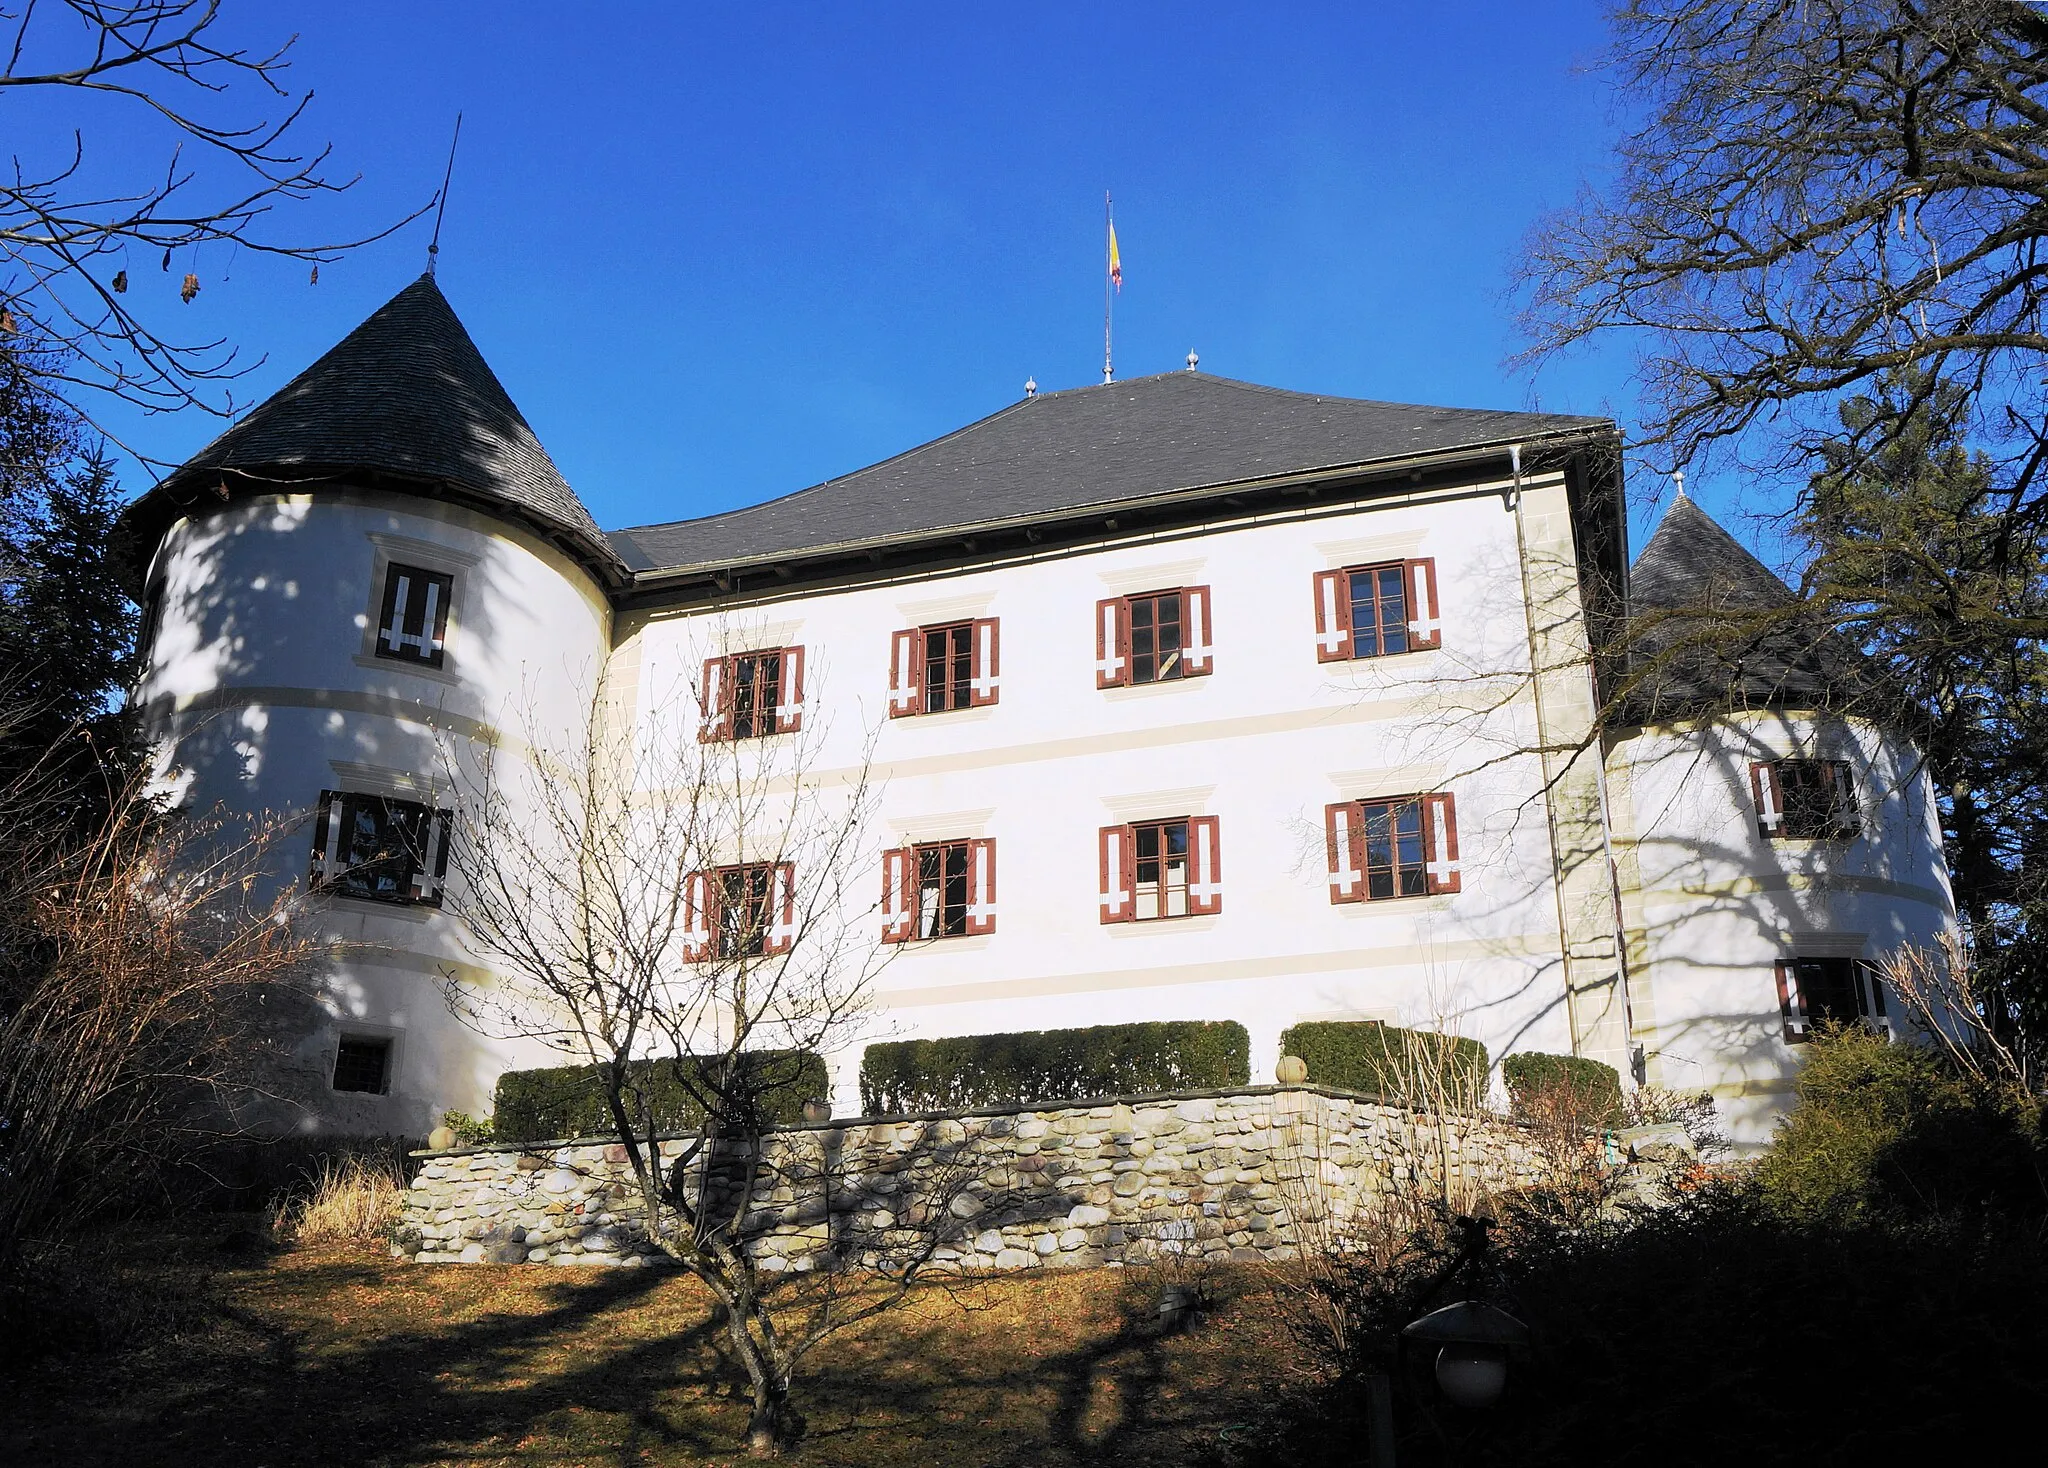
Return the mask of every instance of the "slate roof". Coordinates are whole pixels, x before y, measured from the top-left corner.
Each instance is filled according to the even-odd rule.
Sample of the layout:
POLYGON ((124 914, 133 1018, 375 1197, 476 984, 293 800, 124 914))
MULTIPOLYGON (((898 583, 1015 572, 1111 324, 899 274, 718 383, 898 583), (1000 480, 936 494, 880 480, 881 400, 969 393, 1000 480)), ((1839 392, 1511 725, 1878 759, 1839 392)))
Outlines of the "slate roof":
POLYGON ((615 564, 602 532, 567 483, 477 348, 430 274, 412 282, 299 375, 219 436, 130 508, 131 517, 148 521, 221 482, 223 470, 296 480, 363 472, 418 485, 424 492, 449 491, 509 509, 568 542, 587 561, 615 564))
POLYGON ((1820 709, 1838 707, 1874 691, 1875 682, 1861 653, 1831 630, 1782 611, 1799 603, 1791 589, 1686 495, 1680 493, 1630 571, 1625 665, 1639 681, 1623 700, 1625 721, 1639 724, 1741 708, 1820 709))
POLYGON ((612 532, 611 543, 628 566, 639 572, 714 567, 1032 520, 1183 492, 1576 432, 1611 430, 1610 420, 1592 417, 1417 406, 1296 393, 1193 372, 1174 373, 1041 394, 881 463, 772 501, 712 516, 612 532))

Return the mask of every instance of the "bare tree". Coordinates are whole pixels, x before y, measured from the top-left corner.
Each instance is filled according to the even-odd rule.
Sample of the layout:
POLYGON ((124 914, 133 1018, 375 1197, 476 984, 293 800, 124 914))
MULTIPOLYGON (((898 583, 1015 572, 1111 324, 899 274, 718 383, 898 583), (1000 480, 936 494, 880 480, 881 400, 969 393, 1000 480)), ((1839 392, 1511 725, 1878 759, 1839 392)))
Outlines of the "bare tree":
POLYGON ((0 332, 47 350, 22 359, 50 391, 84 411, 88 400, 109 395, 153 411, 193 406, 224 415, 235 407, 228 385, 250 367, 224 339, 187 339, 164 326, 165 313, 188 306, 240 249, 317 265, 394 231, 429 207, 372 234, 317 244, 275 231, 275 211, 348 188, 326 174, 328 149, 309 152, 298 144, 299 125, 313 93, 287 89, 289 40, 273 49, 248 49, 224 35, 220 0, 18 0, 0 15, 0 43, 9 49, 0 94, 10 99, 17 148, 0 186, 0 246, 8 265, 0 280, 0 332), (80 117, 116 118, 160 148, 157 156, 89 147, 80 117), (23 152, 22 139, 38 136, 51 146, 23 152))
POLYGON ((1905 946, 1879 962, 1878 969, 1916 1029, 1947 1056, 1958 1072, 1982 1084, 2008 1085, 2027 1092, 2040 1088, 2042 1068, 2033 1037, 2023 1030, 2016 1035, 2000 1012, 2004 997, 1985 983, 1961 934, 1944 932, 1934 946, 1905 946))
POLYGON ((0 794, 0 809, 19 842, 0 871, 0 1250, 0 1278, 16 1265, 27 1242, 54 1235, 134 1187, 191 1146, 234 1132, 248 1111, 287 1095, 285 1051, 295 1037, 308 944, 292 923, 298 895, 265 879, 289 824, 163 813, 140 772, 112 792, 104 822, 81 838, 33 839, 55 825, 34 808, 50 796, 32 773, 0 794))
POLYGON ((456 807, 450 906, 504 982, 489 994, 449 987, 457 1011, 486 1029, 540 1040, 591 1066, 627 1169, 644 1237, 710 1288, 751 1391, 750 1450, 770 1455, 802 1430, 789 1398, 800 1362, 829 1335, 895 1304, 971 1214, 950 1208, 973 1176, 944 1122, 886 1177, 866 1171, 870 1158, 837 1158, 835 1133, 777 1133, 775 1127, 820 1079, 815 1058, 858 1040, 881 962, 870 730, 845 766, 826 769, 815 691, 799 731, 705 741, 677 715, 678 697, 633 717, 602 691, 589 724, 560 735, 529 713, 524 752, 486 751, 473 767, 452 747, 446 762, 456 807), (788 1262, 760 1245, 795 1226, 820 1245, 778 1281, 770 1274, 788 1262))

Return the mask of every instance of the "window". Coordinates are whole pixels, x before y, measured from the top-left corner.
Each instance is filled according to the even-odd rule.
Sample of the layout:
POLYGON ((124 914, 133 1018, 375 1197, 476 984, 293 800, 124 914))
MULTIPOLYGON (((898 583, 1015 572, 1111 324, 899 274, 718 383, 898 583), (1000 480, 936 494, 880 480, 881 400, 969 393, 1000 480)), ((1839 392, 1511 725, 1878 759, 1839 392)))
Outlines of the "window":
POLYGON ((705 659, 700 687, 699 739, 704 742, 765 737, 800 730, 804 706, 804 649, 799 646, 754 651, 705 659))
POLYGON ((1097 607, 1097 687, 1106 688, 1156 683, 1210 674, 1213 667, 1209 587, 1199 586, 1102 600, 1097 607))
POLYGON ((1802 1043, 1809 1038, 1810 1026, 1822 1022, 1845 1023, 1858 1020, 1889 1030, 1881 980, 1872 964, 1846 957, 1793 958, 1776 963, 1776 981, 1786 1043, 1802 1043))
POLYGON ((685 880, 683 957, 686 962, 778 956, 791 950, 796 935, 795 872, 792 862, 740 864, 691 873, 685 880))
POLYGON ((995 842, 991 837, 920 844, 884 852, 883 941, 891 943, 992 933, 995 928, 995 842))
POLYGON ((419 803, 385 796, 323 791, 315 824, 310 884, 313 889, 392 903, 440 906, 447 865, 450 815, 419 803))
POLYGON ((1441 633, 1433 558, 1381 563, 1320 572, 1314 576, 1316 643, 1319 662, 1331 662, 1392 655, 1441 647, 1441 633))
POLYGON ((384 1094, 387 1089, 391 1041, 385 1038, 343 1036, 338 1043, 331 1085, 334 1091, 373 1094, 384 1094))
POLYGON ((893 718, 992 705, 1000 700, 998 619, 986 618, 898 631, 892 638, 889 712, 893 718))
POLYGON ((1216 817, 1195 817, 1107 827, 1099 831, 1100 917, 1104 924, 1211 914, 1221 911, 1219 821, 1216 817))
POLYGON ((1327 855, 1331 900, 1336 903, 1373 901, 1461 891, 1461 874, 1454 796, 1446 792, 1330 804, 1326 809, 1327 855))
POLYGON ((1751 779, 1760 832, 1765 838, 1852 840, 1859 834, 1860 822, 1852 770, 1846 760, 1783 759, 1751 763, 1751 779))
POLYGON ((453 587, 453 576, 395 562, 387 565, 375 654, 380 657, 421 663, 438 668, 443 665, 449 608, 453 587))

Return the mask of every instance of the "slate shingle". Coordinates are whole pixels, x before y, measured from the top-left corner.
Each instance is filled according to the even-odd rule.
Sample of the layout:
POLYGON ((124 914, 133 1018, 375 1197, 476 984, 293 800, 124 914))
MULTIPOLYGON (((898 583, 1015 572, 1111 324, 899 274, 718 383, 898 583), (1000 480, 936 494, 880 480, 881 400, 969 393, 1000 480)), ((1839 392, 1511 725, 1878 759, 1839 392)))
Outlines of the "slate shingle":
POLYGON ((772 501, 708 517, 612 532, 611 542, 628 565, 642 571, 713 567, 1107 507, 1175 492, 1369 464, 1421 454, 1531 440, 1553 433, 1613 430, 1609 420, 1590 417, 1418 406, 1297 393, 1191 372, 1174 373, 1042 394, 881 463, 772 501))

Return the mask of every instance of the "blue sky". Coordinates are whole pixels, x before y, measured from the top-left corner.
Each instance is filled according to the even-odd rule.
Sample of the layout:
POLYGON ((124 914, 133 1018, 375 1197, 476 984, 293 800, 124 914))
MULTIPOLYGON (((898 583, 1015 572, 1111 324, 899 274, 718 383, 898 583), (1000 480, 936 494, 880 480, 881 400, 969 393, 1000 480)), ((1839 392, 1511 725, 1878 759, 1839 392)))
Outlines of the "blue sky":
MULTIPOLYGON (((900 451, 1013 402, 1028 375, 1050 390, 1100 378, 1103 188, 1113 188, 1127 281, 1116 310, 1118 376, 1171 370, 1196 349, 1205 371, 1296 389, 1409 401, 1630 415, 1626 361, 1612 352, 1526 379, 1503 366, 1514 345, 1506 269, 1525 229, 1606 167, 1613 126, 1606 88, 1587 68, 1604 36, 1596 3, 1293 6, 629 5, 272 2, 238 14, 251 42, 299 32, 293 80, 317 93, 304 125, 361 184, 299 216, 310 234, 375 227, 424 200, 438 184, 454 113, 466 114, 438 272, 443 288, 570 481, 606 527, 688 517, 787 492, 900 451)), ((224 333, 267 360, 238 389, 258 399, 325 349, 423 268, 426 222, 329 267, 308 287, 303 269, 215 250, 193 262, 203 294, 166 318, 193 334, 224 333)), ((181 415, 113 424, 156 457, 179 459, 220 425, 181 415)))

